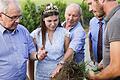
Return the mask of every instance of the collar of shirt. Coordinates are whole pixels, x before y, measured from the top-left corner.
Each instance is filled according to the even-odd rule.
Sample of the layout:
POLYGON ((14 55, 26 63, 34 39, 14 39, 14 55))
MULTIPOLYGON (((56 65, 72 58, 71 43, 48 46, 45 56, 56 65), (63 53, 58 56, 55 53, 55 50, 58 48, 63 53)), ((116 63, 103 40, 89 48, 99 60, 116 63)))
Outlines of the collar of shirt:
POLYGON ((18 26, 15 30, 11 31, 10 31, 4 28, 2 24, 0 24, 0 32, 3 34, 6 32, 10 33, 15 34, 16 31, 18 31, 18 26))
POLYGON ((120 9, 120 5, 117 6, 111 10, 111 12, 106 16, 104 20, 105 20, 106 24, 110 19, 116 12, 117 11, 120 9))

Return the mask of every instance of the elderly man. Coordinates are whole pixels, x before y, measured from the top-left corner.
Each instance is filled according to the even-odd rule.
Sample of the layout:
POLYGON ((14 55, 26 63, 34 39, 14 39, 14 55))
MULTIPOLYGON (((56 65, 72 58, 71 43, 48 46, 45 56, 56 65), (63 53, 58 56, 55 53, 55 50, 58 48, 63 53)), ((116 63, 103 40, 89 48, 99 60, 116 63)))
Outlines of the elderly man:
POLYGON ((99 15, 105 15, 106 27, 104 37, 104 48, 103 53, 104 51, 103 56, 103 63, 104 69, 100 72, 96 74, 95 73, 91 71, 89 74, 89 78, 93 80, 103 80, 107 79, 112 80, 120 80, 120 53, 120 27, 119 22, 120 24, 120 6, 116 0, 87 0, 88 6, 89 4, 89 9, 93 11, 99 15))
POLYGON ((35 47, 32 41, 32 39, 29 34, 29 33, 25 27, 19 24, 19 20, 21 19, 21 13, 18 2, 15 0, 0 0, 0 45, 1 43, 0 50, 0 80, 25 80, 26 78, 26 63, 29 57, 33 60, 39 59, 40 61, 43 57, 44 59, 43 54, 46 55, 45 52, 45 50, 40 50, 41 54, 37 54, 35 47))
POLYGON ((84 49, 85 41, 86 35, 85 37, 85 32, 80 22, 79 22, 81 18, 82 12, 81 8, 78 4, 74 3, 73 3, 69 5, 68 5, 65 11, 65 19, 66 19, 63 23, 64 28, 66 28, 70 33, 70 39, 71 39, 69 47, 67 51, 69 54, 70 55, 72 55, 74 52, 74 58, 73 58, 75 62, 80 63, 82 61, 83 63, 84 59, 84 49))

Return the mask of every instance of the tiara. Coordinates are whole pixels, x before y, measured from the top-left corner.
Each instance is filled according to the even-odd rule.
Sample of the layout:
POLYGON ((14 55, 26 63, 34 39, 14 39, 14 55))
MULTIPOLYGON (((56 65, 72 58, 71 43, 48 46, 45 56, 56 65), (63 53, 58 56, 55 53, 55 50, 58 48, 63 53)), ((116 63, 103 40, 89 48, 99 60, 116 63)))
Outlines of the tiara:
POLYGON ((49 12, 58 12, 59 13, 57 6, 56 6, 51 3, 47 5, 43 13, 44 14, 48 13, 49 12))

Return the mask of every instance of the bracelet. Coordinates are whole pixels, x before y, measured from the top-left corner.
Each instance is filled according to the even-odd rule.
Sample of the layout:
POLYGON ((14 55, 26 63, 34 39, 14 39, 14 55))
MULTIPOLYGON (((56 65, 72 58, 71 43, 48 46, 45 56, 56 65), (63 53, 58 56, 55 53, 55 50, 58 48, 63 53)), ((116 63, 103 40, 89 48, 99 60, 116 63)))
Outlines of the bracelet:
POLYGON ((38 55, 38 51, 36 54, 36 59, 39 60, 38 55))
POLYGON ((66 63, 64 61, 60 61, 57 65, 64 65, 66 63))

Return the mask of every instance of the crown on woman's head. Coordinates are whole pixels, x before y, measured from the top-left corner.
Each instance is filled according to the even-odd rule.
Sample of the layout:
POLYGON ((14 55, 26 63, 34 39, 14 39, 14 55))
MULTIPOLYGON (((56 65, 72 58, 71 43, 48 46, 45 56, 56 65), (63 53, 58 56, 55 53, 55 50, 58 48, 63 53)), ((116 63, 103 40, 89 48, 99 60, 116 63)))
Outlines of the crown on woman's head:
POLYGON ((43 14, 45 14, 49 12, 58 12, 59 13, 57 6, 56 6, 51 3, 47 5, 45 10, 44 10, 43 14))

